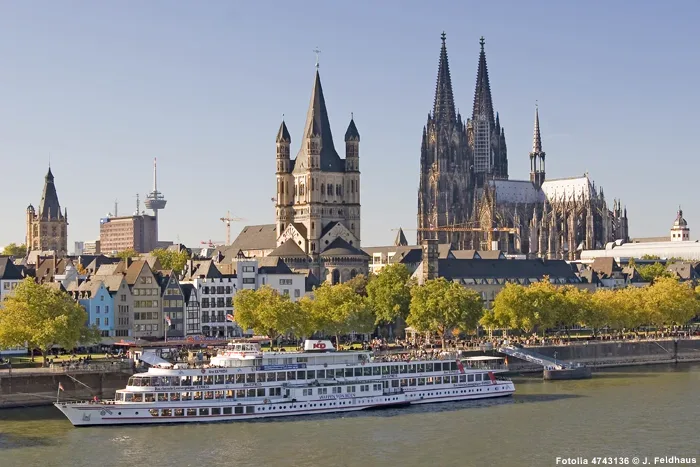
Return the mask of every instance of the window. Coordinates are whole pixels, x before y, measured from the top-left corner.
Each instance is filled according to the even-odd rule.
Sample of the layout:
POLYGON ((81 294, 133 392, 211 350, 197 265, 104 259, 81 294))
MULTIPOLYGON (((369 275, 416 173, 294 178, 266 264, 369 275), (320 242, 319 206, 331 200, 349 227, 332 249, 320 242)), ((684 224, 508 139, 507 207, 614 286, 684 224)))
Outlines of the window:
POLYGON ((100 313, 100 306, 98 306, 100 305, 96 306, 96 313, 100 313))
POLYGON ((96 325, 99 326, 100 326, 100 318, 96 318, 96 325))
POLYGON ((109 326, 109 318, 105 317, 104 320, 104 324, 105 326, 109 326))
POLYGON ((280 285, 292 285, 292 279, 280 279, 279 282, 280 285))
POLYGON ((109 313, 109 307, 107 304, 105 307, 105 313, 109 313))
POLYGON ((300 296, 300 289, 295 289, 294 293, 294 297, 297 298, 301 297, 300 296))
POLYGON ((283 289, 283 295, 285 296, 289 296, 289 289, 283 289))
POLYGON ((255 267, 253 266, 243 266, 242 268, 242 272, 255 272, 255 267))
POLYGON ((243 284, 255 284, 255 278, 243 278, 243 284))

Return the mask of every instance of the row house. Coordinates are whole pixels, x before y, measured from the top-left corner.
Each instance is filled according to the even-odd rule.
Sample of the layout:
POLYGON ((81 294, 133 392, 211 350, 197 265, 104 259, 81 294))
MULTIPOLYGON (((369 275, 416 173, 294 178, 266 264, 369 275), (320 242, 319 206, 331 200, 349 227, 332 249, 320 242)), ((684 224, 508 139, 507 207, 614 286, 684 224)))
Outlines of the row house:
POLYGON ((161 271, 155 274, 161 286, 161 295, 163 318, 164 320, 163 325, 167 327, 167 337, 185 337, 185 305, 183 292, 177 277, 172 271, 161 271))
POLYGON ((13 263, 11 258, 3 255, 0 259, 0 303, 11 293, 24 278, 21 270, 13 263))
POLYGON ((196 305, 192 302, 198 299, 199 317, 199 329, 194 317, 188 318, 188 335, 203 335, 209 337, 239 337, 243 335, 242 330, 227 316, 233 316, 233 299, 236 289, 236 276, 232 274, 223 274, 211 260, 195 261, 190 260, 187 264, 183 276, 183 284, 191 284, 194 290, 194 298, 191 293, 188 315, 195 312, 196 305))
POLYGON ((185 306, 185 333, 187 336, 196 335, 201 335, 201 330, 200 307, 196 287, 190 283, 180 283, 182 289, 185 306))
MULTIPOLYGON (((134 304, 133 337, 140 338, 162 339, 164 335, 164 321, 162 312, 161 289, 157 279, 147 261, 139 260, 131 262, 126 269, 125 278, 133 295, 134 304)), ((119 266, 125 267, 125 263, 120 263, 119 266)))
POLYGON ((101 336, 106 337, 114 337, 115 324, 114 319, 114 298, 110 293, 103 281, 98 279, 92 279, 83 282, 77 287, 77 291, 73 291, 69 286, 68 292, 73 294, 74 297, 78 302, 84 308, 88 314, 88 325, 97 327, 100 331, 101 336))

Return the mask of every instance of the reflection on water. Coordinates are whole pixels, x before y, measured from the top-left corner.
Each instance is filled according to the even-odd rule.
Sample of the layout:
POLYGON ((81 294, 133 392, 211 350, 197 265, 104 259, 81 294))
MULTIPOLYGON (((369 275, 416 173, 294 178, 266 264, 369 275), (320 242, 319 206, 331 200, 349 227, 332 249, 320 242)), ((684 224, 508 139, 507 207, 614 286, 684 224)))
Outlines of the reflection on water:
POLYGON ((0 411, 0 467, 54 466, 231 466, 378 466, 389 465, 410 466, 554 465, 556 456, 695 455, 695 436, 700 428, 697 390, 700 386, 700 366, 675 366, 645 367, 599 372, 591 380, 542 382, 538 377, 515 377, 517 395, 510 398, 423 405, 399 409, 227 423, 117 427, 74 428, 54 407, 0 411))

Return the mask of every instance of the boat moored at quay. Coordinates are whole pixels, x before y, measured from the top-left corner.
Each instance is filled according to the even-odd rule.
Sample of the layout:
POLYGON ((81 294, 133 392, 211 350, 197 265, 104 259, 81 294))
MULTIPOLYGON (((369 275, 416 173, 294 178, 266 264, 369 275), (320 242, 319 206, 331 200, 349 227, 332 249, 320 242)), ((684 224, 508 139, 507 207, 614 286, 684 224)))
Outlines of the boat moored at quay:
POLYGON ((355 411, 418 404, 509 396, 515 391, 512 381, 495 376, 498 370, 465 368, 461 361, 445 353, 442 358, 393 360, 374 355, 368 351, 336 351, 330 341, 306 341, 302 352, 262 352, 259 344, 250 342, 232 342, 205 366, 195 367, 188 365, 163 362, 129 378, 126 388, 117 391, 114 400, 87 402, 57 401, 54 405, 76 426, 225 421, 355 411))

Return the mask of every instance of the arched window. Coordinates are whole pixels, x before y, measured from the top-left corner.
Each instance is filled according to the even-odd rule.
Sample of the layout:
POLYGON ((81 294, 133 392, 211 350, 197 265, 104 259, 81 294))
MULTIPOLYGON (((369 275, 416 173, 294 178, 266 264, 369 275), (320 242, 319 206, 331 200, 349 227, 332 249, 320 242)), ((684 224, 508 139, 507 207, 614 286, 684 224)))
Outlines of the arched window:
POLYGON ((338 269, 334 269, 332 273, 332 285, 338 284, 340 281, 340 272, 338 269))
POLYGON ((355 278, 357 275, 357 271, 354 269, 352 269, 350 273, 350 277, 353 278, 355 278))

